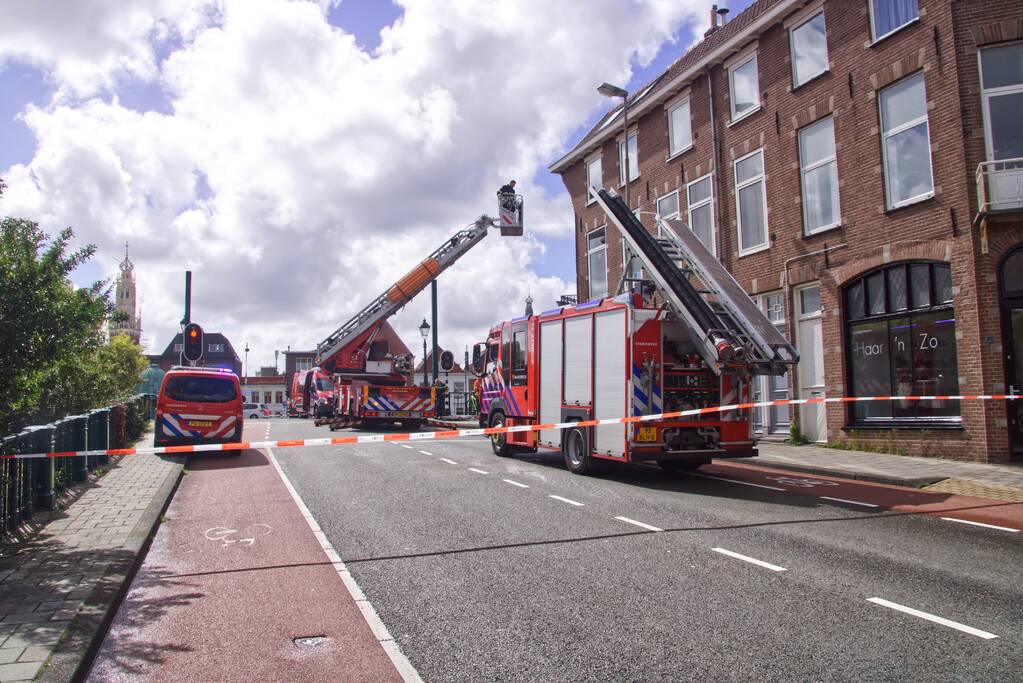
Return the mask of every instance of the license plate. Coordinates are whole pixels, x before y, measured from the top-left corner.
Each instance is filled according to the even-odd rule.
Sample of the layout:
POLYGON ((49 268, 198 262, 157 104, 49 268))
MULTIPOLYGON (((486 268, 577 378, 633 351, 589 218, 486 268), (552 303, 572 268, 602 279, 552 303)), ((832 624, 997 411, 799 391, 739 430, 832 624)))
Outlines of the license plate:
POLYGON ((392 413, 392 416, 398 418, 409 417, 409 412, 407 411, 396 411, 392 413))
POLYGON ((640 427, 636 439, 638 441, 653 442, 657 442, 657 429, 654 427, 640 427))
POLYGON ((213 425, 212 421, 189 421, 189 427, 210 427, 213 425))

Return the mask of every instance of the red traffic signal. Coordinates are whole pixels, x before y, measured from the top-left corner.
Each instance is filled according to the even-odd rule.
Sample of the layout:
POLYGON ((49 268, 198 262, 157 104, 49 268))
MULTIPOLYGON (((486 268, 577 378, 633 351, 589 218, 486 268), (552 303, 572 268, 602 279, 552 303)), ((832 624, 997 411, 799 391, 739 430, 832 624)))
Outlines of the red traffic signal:
POLYGON ((190 362, 197 362, 202 358, 203 352, 203 331, 200 325, 193 323, 189 323, 184 329, 182 353, 184 359, 190 362))

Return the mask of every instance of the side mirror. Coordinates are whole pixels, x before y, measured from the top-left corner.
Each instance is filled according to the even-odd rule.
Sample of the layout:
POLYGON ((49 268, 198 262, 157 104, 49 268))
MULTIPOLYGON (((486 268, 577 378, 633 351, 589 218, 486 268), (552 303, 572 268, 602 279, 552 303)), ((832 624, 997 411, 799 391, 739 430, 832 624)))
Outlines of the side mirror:
POLYGON ((485 345, 482 343, 474 344, 472 359, 472 368, 473 374, 479 377, 483 375, 485 371, 485 364, 484 349, 485 345))

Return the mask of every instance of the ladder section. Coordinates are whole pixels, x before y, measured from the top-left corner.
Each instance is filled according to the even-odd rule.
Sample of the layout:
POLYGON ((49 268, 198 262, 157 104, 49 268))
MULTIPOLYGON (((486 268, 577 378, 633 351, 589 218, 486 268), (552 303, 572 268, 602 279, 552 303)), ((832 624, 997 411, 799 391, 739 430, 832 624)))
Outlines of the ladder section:
POLYGON ((494 219, 482 215, 472 226, 458 232, 446 241, 428 257, 318 345, 317 354, 321 363, 334 356, 353 340, 377 324, 387 319, 411 300, 442 272, 487 235, 487 231, 494 223, 494 219))
POLYGON ((720 373, 724 367, 740 367, 756 374, 780 374, 799 359, 795 349, 783 338, 731 276, 687 228, 676 220, 669 223, 682 225, 682 231, 668 225, 663 238, 656 238, 646 230, 620 197, 601 189, 597 194, 597 201, 643 263, 649 276, 660 289, 669 308, 697 342, 698 351, 711 368, 720 373), (702 288, 697 288, 689 278, 699 279, 702 288), (683 232, 691 239, 680 238, 678 232, 683 232))

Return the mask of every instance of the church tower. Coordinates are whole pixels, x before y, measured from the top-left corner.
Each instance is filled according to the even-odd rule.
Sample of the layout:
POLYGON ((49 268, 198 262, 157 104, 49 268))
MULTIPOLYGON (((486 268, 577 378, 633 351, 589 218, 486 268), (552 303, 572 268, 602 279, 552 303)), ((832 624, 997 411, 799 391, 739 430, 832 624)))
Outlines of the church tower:
POLYGON ((125 258, 120 264, 120 274, 117 278, 115 292, 115 303, 116 311, 125 317, 121 320, 111 320, 108 329, 110 338, 119 333, 126 333, 136 344, 140 343, 142 326, 140 313, 136 314, 136 286, 134 276, 134 266, 128 256, 128 245, 126 241, 125 248, 125 258))

